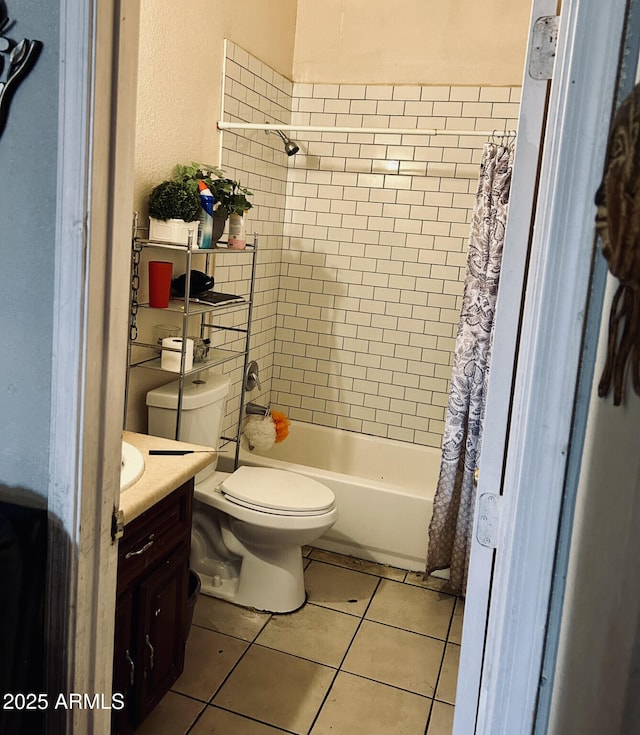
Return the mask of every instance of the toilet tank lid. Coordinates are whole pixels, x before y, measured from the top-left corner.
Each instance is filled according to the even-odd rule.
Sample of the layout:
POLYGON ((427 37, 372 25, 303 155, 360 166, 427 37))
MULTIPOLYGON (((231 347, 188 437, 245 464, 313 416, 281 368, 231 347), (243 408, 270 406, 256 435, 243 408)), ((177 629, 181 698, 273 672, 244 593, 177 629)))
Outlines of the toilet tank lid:
MULTIPOLYGON (((203 373, 184 379, 183 384, 182 410, 196 409, 214 403, 223 399, 228 395, 230 387, 230 380, 226 375, 211 373, 203 373)), ((178 401, 179 381, 172 382, 149 391, 146 397, 146 406, 162 408, 176 409, 178 401)))

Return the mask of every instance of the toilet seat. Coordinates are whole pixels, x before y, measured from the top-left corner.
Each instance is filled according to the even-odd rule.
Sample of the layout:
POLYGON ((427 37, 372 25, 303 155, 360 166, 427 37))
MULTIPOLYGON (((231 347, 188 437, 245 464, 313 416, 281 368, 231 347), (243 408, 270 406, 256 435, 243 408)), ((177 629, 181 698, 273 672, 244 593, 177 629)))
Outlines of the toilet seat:
POLYGON ((335 496, 331 490, 317 481, 302 475, 284 470, 261 467, 241 466, 221 483, 219 490, 227 500, 241 506, 262 512, 281 515, 302 516, 312 516, 326 513, 335 506, 335 496))

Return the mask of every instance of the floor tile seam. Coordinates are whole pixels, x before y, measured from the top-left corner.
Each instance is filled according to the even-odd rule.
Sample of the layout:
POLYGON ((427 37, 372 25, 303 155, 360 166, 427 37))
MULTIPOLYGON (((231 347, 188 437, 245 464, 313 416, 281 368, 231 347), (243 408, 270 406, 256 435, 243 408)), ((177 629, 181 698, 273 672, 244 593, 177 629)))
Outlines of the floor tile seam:
MULTIPOLYGON (((362 617, 364 621, 375 623, 383 626, 388 627, 393 629, 416 634, 422 637, 428 638, 447 644, 448 642, 446 638, 441 638, 435 635, 432 635, 418 631, 408 628, 404 628, 398 625, 395 625, 371 618, 362 617)), ((452 645, 457 645, 459 644, 452 643, 452 645)))
MULTIPOLYGON (((429 730, 434 710, 434 706, 437 701, 439 703, 450 704, 442 701, 443 700, 438 700, 434 698, 429 713, 426 724, 424 735, 429 735, 429 730)), ((452 706, 454 705, 449 705, 452 706)))
POLYGON ((255 642, 250 645, 260 648, 284 654, 300 660, 315 664, 335 671, 339 670, 338 666, 333 665, 318 661, 299 654, 292 653, 289 651, 280 649, 273 646, 266 645, 262 643, 255 642))
POLYGON ((188 735, 193 732, 193 730, 196 726, 199 721, 202 717, 204 713, 207 709, 209 705, 206 702, 196 717, 191 724, 187 729, 183 735, 188 735))
MULTIPOLYGON (((203 712, 210 707, 219 709, 229 713, 249 720, 268 727, 288 735, 299 735, 294 731, 282 728, 272 723, 247 714, 243 712, 239 712, 219 704, 208 703, 204 708, 203 712)), ((198 718, 199 720, 203 713, 201 713, 198 718)), ((189 735, 187 732, 185 735, 189 735)))
POLYGON ((450 645, 459 645, 454 643, 449 643, 449 637, 453 623, 453 619, 455 612, 455 604, 454 606, 451 615, 447 632, 447 636, 441 660, 440 665, 436 679, 434 691, 434 699, 437 692, 440 681, 441 676, 445 658, 447 651, 447 647, 450 645))
MULTIPOLYGON (((243 659, 254 644, 249 642, 246 648, 234 664, 227 673, 220 683, 214 690, 211 696, 206 702, 207 706, 208 705, 212 704, 214 697, 219 693, 231 676, 239 664, 243 659)), ((246 643, 246 641, 242 641, 246 643)))
POLYGON ((376 585, 369 598, 369 600, 362 615, 362 620, 365 619, 368 612, 377 593, 380 588, 383 578, 379 577, 376 585))
POLYGON ((371 595, 368 603, 364 610, 362 615, 350 641, 346 648, 338 667, 340 671, 342 667, 361 628, 366 614, 379 587, 382 580, 379 580, 376 586, 371 595))
POLYGON ((324 604, 312 601, 308 601, 305 606, 309 605, 325 610, 332 610, 332 611, 353 617, 363 619, 364 613, 361 614, 353 612, 349 612, 344 610, 339 610, 334 607, 330 607, 326 604, 324 604))
MULTIPOLYGON (((394 582, 401 585, 405 585, 417 589, 421 589, 426 591, 435 593, 443 596, 451 598, 454 600, 458 600, 458 595, 457 595, 437 589, 433 589, 425 586, 413 584, 409 582, 404 581, 400 582, 401 581, 386 578, 382 578, 390 582, 394 582)), ((455 601, 453 607, 455 610, 455 601)))
MULTIPOLYGON (((359 622, 348 645, 345 653, 341 659, 340 664, 337 666, 317 661, 313 659, 278 648, 273 645, 268 645, 258 642, 258 638, 265 628, 269 621, 273 619, 274 615, 271 615, 257 634, 250 642, 242 638, 218 631, 213 631, 202 626, 196 626, 219 634, 244 643, 247 647, 208 702, 205 703, 210 703, 236 667, 248 652, 250 648, 254 646, 283 653, 299 659, 327 667, 337 671, 344 660, 363 621, 363 616, 352 613, 340 611, 311 602, 305 603, 323 609, 328 609, 339 614, 347 615, 352 618, 357 618, 359 622)), ((368 604, 369 605, 375 593, 375 589, 368 604)))
POLYGON ((374 683, 383 685, 393 689, 420 697, 433 703, 435 695, 435 688, 434 691, 434 695, 430 696, 425 694, 413 691, 409 689, 370 677, 355 673, 342 669, 340 669, 338 673, 343 673, 374 683))
POLYGON ((434 702, 438 702, 438 703, 447 705, 455 708, 455 702, 451 702, 441 698, 437 697, 434 694, 434 699, 433 697, 434 702))
POLYGON ((368 603, 363 613, 347 647, 344 653, 330 685, 327 690, 320 706, 313 720, 309 729, 309 733, 311 733, 319 716, 322 711, 327 700, 339 675, 343 669, 342 668, 361 627, 364 620, 364 616, 368 610, 375 595, 380 585, 381 580, 380 578, 377 584, 371 595, 368 603))
MULTIPOLYGON (((274 617, 274 613, 270 613, 269 615, 263 624, 259 629, 253 638, 251 643, 255 643, 255 642, 258 637, 264 630, 268 624, 274 617)), ((305 602, 303 605, 307 603, 306 595, 305 598, 305 602)))
MULTIPOLYGON (((442 589, 434 587, 430 587, 424 584, 415 583, 405 579, 401 583, 414 588, 426 590, 458 599, 460 598, 460 596, 450 592, 443 591, 442 589)), ((396 581, 395 579, 390 581, 396 581)))
MULTIPOLYGON (((317 559, 312 557, 308 557, 310 560, 320 564, 324 564, 341 569, 352 571, 370 576, 377 577, 380 579, 387 579, 390 581, 398 581, 377 573, 371 571, 367 571, 354 568, 352 566, 344 565, 322 559, 317 559)), ((404 569, 399 571, 405 571, 404 569)))
POLYGON ((193 695, 185 693, 181 691, 172 688, 168 691, 185 698, 203 705, 204 708, 208 705, 208 701, 197 697, 193 695))
POLYGON ((307 731, 307 734, 310 734, 313 730, 318 719, 332 690, 338 676, 340 672, 340 669, 336 669, 331 681, 313 718, 311 722, 307 731))
MULTIPOLYGON (((311 732, 326 702, 335 683, 337 677, 361 626, 364 618, 360 616, 359 622, 343 655, 338 666, 336 667, 321 663, 310 659, 287 652, 281 651, 280 652, 293 656, 302 660, 309 661, 333 670, 333 675, 330 683, 309 727, 308 733, 311 732)), ((372 594, 365 612, 368 608, 378 587, 380 582, 378 582, 375 589, 372 594)), ((256 642, 251 644, 272 650, 277 650, 256 642)), ((318 608, 323 606, 316 605, 318 608)), ((350 616, 356 617, 354 614, 350 616)))
POLYGON ((197 714, 184 732, 184 735, 188 735, 192 730, 208 706, 207 702, 191 695, 180 692, 175 690, 171 688, 169 691, 173 694, 184 698, 202 705, 200 709, 197 714))
POLYGON ((454 603, 450 618, 449 623, 447 630, 447 638, 446 636, 447 641, 448 641, 451 631, 455 614, 456 607, 456 603, 454 603))
MULTIPOLYGON (((418 632, 380 622, 365 617, 375 595, 375 590, 368 605, 362 619, 345 653, 341 662, 339 671, 388 686, 427 698, 433 702, 436 693, 446 651, 447 645, 446 640, 418 632), (355 639, 365 620, 379 624, 389 628, 415 634, 424 638, 428 638, 443 644, 442 652, 438 669, 438 673, 433 688, 433 695, 430 697, 426 695, 416 692, 368 677, 345 670, 343 666, 355 639)), ((431 706, 429 714, 429 720, 432 708, 431 706)), ((379 583, 376 590, 380 587, 379 583)))
POLYGON ((429 735, 429 730, 434 708, 434 701, 436 701, 432 699, 431 706, 428 713, 425 725, 424 731, 424 735, 429 735))
MULTIPOLYGON (((444 647, 437 676, 436 677, 434 688, 434 694, 433 698, 435 702, 436 701, 436 697, 441 677, 448 644, 446 643, 444 647)), ((438 702, 443 700, 437 700, 438 702)))

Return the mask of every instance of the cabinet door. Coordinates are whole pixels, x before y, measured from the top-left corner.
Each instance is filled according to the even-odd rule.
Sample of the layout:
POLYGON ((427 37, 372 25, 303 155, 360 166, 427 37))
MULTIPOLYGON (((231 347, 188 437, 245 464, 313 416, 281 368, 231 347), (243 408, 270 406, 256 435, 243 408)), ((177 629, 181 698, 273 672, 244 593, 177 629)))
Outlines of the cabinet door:
POLYGON ((184 663, 184 647, 188 575, 189 546, 184 542, 174 553, 140 584, 139 607, 140 632, 139 647, 143 667, 140 695, 139 723, 153 709, 182 672, 184 663))
POLYGON ((130 591, 119 599, 116 609, 115 624, 113 683, 113 693, 121 693, 124 697, 125 705, 123 710, 112 710, 112 735, 128 735, 133 732, 133 722, 135 722, 135 701, 133 693, 138 673, 138 654, 134 647, 136 643, 133 632, 133 593, 130 591))

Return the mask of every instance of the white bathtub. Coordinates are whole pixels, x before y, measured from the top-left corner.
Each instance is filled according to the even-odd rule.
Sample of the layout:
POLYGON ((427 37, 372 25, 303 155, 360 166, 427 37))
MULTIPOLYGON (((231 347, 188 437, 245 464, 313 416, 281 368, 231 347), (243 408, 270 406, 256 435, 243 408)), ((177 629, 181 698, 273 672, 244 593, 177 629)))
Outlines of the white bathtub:
MULTIPOLYGON (((307 475, 330 487, 335 494, 340 518, 332 529, 314 543, 316 547, 419 572, 424 569, 429 525, 440 462, 440 450, 299 422, 292 422, 288 438, 265 453, 249 451, 244 442, 240 452, 240 464, 275 467, 307 475)), ((228 471, 230 459, 221 455, 219 469, 228 471)))

